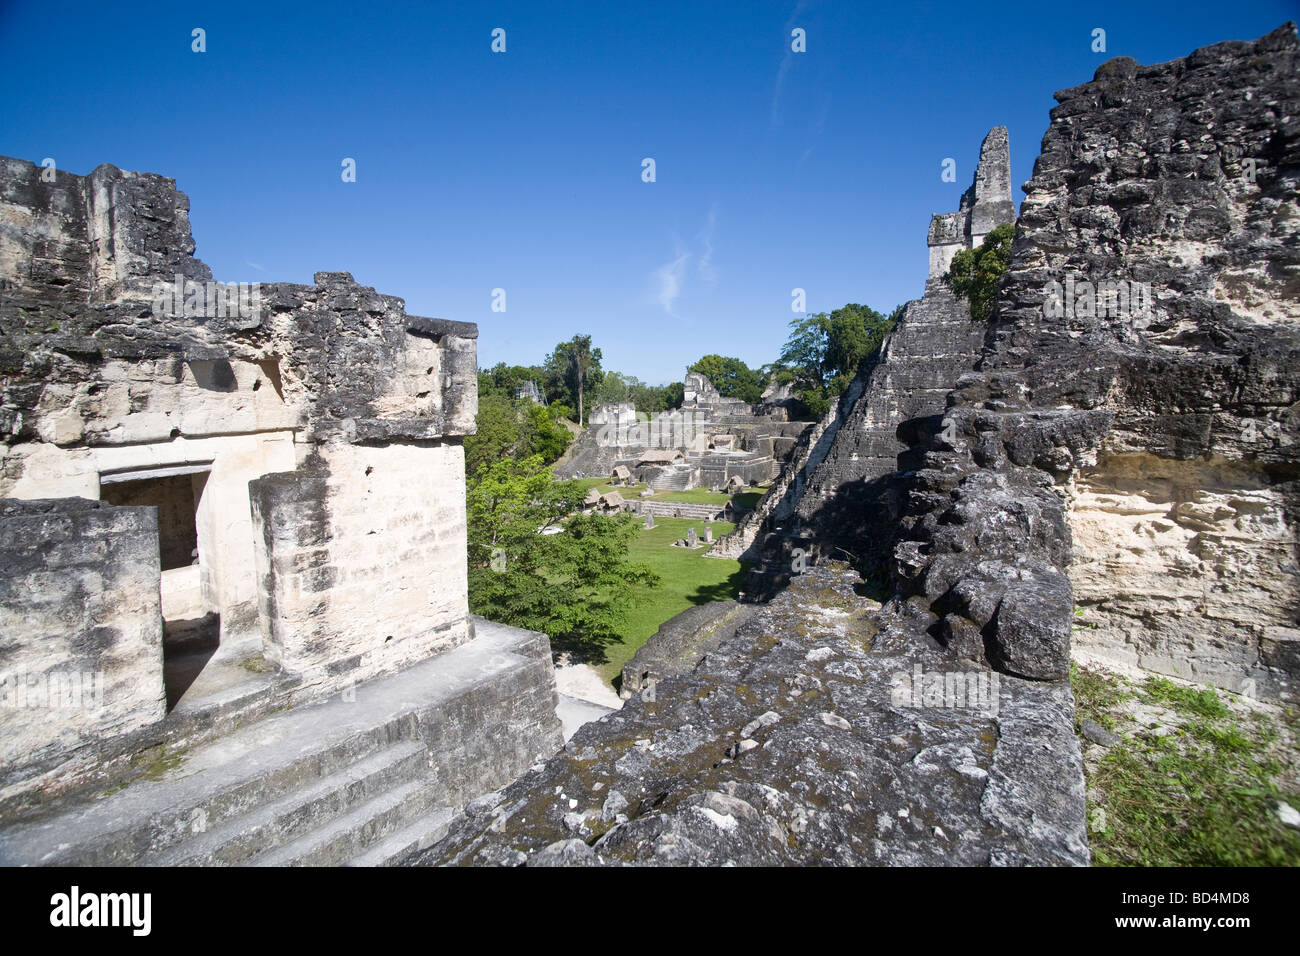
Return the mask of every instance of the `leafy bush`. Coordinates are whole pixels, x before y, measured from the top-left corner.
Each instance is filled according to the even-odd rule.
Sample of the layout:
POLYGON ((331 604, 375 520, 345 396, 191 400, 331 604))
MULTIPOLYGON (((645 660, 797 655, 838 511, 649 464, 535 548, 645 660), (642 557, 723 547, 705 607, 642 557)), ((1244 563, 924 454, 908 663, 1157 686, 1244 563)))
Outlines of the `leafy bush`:
POLYGON ((992 315, 997 282, 1005 272, 1009 262, 1014 225, 1008 224, 994 228, 977 249, 959 251, 953 259, 949 270, 945 277, 956 294, 968 301, 972 318, 986 322, 992 315))
POLYGON ((628 548, 638 534, 637 520, 629 513, 610 516, 577 514, 586 490, 577 481, 557 482, 538 455, 521 460, 507 458, 489 463, 468 480, 467 492, 469 604, 472 611, 496 621, 549 634, 554 650, 572 652, 598 664, 604 657, 603 647, 619 640, 619 626, 627 606, 634 600, 637 586, 658 585, 659 577, 647 566, 627 560, 628 548), (561 533, 545 534, 542 529, 563 526, 561 533))

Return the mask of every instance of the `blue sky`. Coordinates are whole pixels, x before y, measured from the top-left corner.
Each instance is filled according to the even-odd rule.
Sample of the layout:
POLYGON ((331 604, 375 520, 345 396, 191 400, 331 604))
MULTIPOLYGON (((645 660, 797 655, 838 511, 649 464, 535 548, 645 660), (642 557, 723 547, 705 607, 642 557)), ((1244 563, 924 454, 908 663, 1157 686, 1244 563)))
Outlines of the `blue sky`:
POLYGON ((810 313, 860 301, 883 312, 923 292, 929 214, 955 209, 991 125, 1009 127, 1014 197, 1031 174, 1056 90, 1088 81, 1099 64, 1119 54, 1157 63, 1224 39, 1254 39, 1296 16, 1295 3, 1091 3, 1065 8, 1053 4, 788 2, 426 3, 407 6, 355 3, 73 4, 0 0, 0 152, 84 174, 102 162, 173 177, 190 198, 197 253, 222 281, 309 281, 316 270, 345 270, 380 291, 405 298, 410 313, 479 323, 479 364, 531 364, 576 332, 592 333, 606 366, 657 383, 680 379, 686 365, 709 351, 738 356, 754 367, 774 359, 787 334, 793 288, 804 288, 810 313), (958 183, 941 182, 941 163, 956 159, 958 183), (207 52, 191 52, 191 29, 205 29, 207 52), (356 160, 356 183, 341 181, 343 158, 356 160), (806 30, 806 53, 790 51, 795 27, 806 30), (642 182, 642 159, 655 159, 656 182, 642 182), (1096 27, 1106 29, 1106 53, 1090 49, 1096 27), (506 52, 492 53, 492 32, 506 30, 506 52), (505 313, 490 309, 496 288, 505 289, 505 313))

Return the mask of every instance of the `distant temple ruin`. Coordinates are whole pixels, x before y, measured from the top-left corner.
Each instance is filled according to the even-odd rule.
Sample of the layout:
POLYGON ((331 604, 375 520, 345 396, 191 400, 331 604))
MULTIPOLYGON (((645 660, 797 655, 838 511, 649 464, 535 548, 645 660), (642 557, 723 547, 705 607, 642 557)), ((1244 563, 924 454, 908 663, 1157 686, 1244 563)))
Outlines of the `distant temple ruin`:
POLYGON ((599 404, 592 410, 588 427, 554 466, 559 477, 610 476, 619 467, 627 468, 637 480, 656 490, 685 490, 698 487, 725 487, 734 477, 747 485, 765 483, 775 476, 811 422, 789 420, 789 394, 769 389, 759 404, 722 396, 704 374, 687 372, 684 379, 684 399, 680 408, 652 415, 638 413, 632 403, 599 404))

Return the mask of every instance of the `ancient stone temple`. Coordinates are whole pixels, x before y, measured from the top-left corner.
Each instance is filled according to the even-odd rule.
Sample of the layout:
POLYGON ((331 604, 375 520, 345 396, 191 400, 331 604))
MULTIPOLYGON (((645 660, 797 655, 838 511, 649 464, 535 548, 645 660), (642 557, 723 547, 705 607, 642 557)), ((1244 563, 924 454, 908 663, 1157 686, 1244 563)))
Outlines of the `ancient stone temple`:
POLYGON ((886 560, 890 547, 890 532, 899 517, 898 474, 908 448, 896 434, 900 422, 943 411, 947 395, 962 374, 975 366, 984 342, 984 326, 972 321, 967 303, 955 296, 943 277, 956 251, 976 247, 994 227, 1013 222, 1016 213, 1009 197, 1010 157, 1006 127, 995 127, 985 137, 971 187, 962 195, 960 211, 933 215, 929 229, 930 271, 922 298, 908 302, 896 328, 888 335, 877 355, 863 365, 836 406, 800 440, 763 502, 713 548, 714 555, 762 559, 762 565, 746 585, 751 595, 769 594, 789 580, 790 554, 794 548, 846 558, 886 560))
POLYGON ((959 211, 933 215, 928 237, 930 254, 929 279, 940 278, 947 272, 957 251, 978 247, 995 227, 1015 221, 1015 210, 1011 195, 1009 141, 1006 127, 995 127, 986 136, 981 146, 980 157, 972 184, 961 197, 959 211))
POLYGON ((726 485, 734 476, 745 485, 765 483, 774 477, 812 423, 789 420, 788 395, 770 390, 759 404, 722 396, 703 374, 688 371, 684 380, 684 399, 681 408, 652 415, 638 414, 632 403, 608 403, 593 408, 589 426, 554 466, 558 477, 605 475, 621 465, 653 489, 675 490, 726 485))
MULTIPOLYGON (((1151 67, 1123 57, 1101 65, 1092 81, 1058 93, 990 323, 979 328, 970 359, 957 358, 962 335, 941 320, 905 351, 911 357, 931 341, 940 376, 957 375, 942 399, 892 413, 871 408, 878 388, 892 389, 890 344, 807 442, 773 489, 790 524, 763 532, 804 548, 766 601, 666 624, 629 665, 637 693, 622 710, 580 730, 547 765, 478 803, 417 861, 429 864, 1087 864, 1082 767, 1069 674, 1072 644, 1270 700, 1296 701, 1300 612, 1295 498, 1300 477, 1300 304, 1295 237, 1300 215, 1300 43, 1291 22, 1254 42, 1224 42, 1151 67), (893 453, 894 472, 878 476, 861 463, 893 453), (834 557, 842 546, 857 567, 880 570, 869 582, 834 557), (813 479, 826 461, 842 476, 818 485, 813 479), (888 421, 898 450, 875 444, 888 421), (822 542, 836 522, 859 532, 822 542)), ((937 251, 998 221, 976 214, 983 195, 1000 205, 997 177, 977 175, 973 194, 937 251)), ((926 383, 910 357, 898 370, 926 383)))
MULTIPOLYGON (((475 325, 406 315, 402 300, 360 285, 347 273, 316 273, 314 285, 217 283, 193 253, 186 198, 170 179, 103 166, 81 177, 0 158, 0 631, 0 825, 0 859, 30 862, 50 851, 46 829, 22 822, 63 812, 60 859, 132 862, 179 849, 179 836, 148 827, 149 813, 197 814, 205 841, 193 857, 221 856, 220 821, 237 830, 241 812, 279 800, 283 859, 343 860, 509 779, 560 741, 546 638, 471 620, 467 605, 463 436, 473 432, 477 403, 475 325), (156 799, 142 801, 135 785, 96 806, 115 806, 120 832, 95 835, 103 811, 79 807, 76 796, 137 781, 142 763, 201 767, 208 775, 202 788, 165 775, 156 799), (225 763, 209 741, 236 752, 250 729, 284 745, 284 765, 225 763), (306 807, 330 793, 341 841, 323 856, 286 849, 331 816, 306 807), (314 720, 302 723, 292 707, 316 707, 314 720), (368 779, 364 794, 345 783, 368 779)), ((248 859, 276 844, 269 838, 243 847, 248 859)))

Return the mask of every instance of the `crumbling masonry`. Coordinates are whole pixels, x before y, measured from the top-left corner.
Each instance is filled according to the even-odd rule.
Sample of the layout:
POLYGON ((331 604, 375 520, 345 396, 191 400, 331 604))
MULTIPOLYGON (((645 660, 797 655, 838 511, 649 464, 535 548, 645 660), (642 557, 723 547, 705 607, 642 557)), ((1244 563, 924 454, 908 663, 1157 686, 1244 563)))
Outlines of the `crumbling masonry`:
MULTIPOLYGON (((378 726, 411 708, 399 736, 423 751, 410 767, 444 809, 508 780, 560 742, 546 638, 472 622, 467 607, 463 436, 473 432, 477 405, 475 325, 406 315, 402 300, 359 285, 346 273, 316 273, 314 285, 220 286, 193 253, 186 196, 167 178, 101 166, 84 178, 4 157, 0 163, 0 691, 0 823, 51 813, 50 798, 132 782, 143 758, 163 760, 294 705, 364 698, 369 684, 424 667, 419 693, 393 703, 378 726), (74 679, 101 693, 83 706, 57 706, 74 679), (470 699, 476 703, 452 719, 447 708, 470 699)), ((168 843, 156 833, 128 827, 132 853, 69 850, 62 859, 134 862, 168 843)), ((223 785, 257 787, 227 766, 187 807, 211 823, 235 809, 193 802, 218 799, 223 785)), ((38 831, 17 829, 0 838, 0 858, 43 859, 38 831)), ((334 768, 346 771, 350 736, 293 785, 322 785, 334 768)), ((413 823, 422 811, 414 804, 368 831, 375 839, 413 823)), ((328 738, 332 711, 323 711, 316 745, 328 738)))

